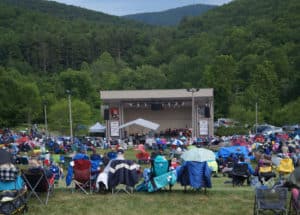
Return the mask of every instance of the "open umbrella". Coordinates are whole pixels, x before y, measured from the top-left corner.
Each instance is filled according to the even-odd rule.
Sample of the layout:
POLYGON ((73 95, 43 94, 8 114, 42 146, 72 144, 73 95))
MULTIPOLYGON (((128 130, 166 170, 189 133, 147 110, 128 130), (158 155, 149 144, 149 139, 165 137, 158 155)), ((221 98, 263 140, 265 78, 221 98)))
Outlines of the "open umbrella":
POLYGON ((216 157, 213 151, 207 149, 201 148, 193 148, 185 152, 181 155, 181 158, 186 161, 193 161, 202 162, 211 160, 215 160, 216 158, 216 157))

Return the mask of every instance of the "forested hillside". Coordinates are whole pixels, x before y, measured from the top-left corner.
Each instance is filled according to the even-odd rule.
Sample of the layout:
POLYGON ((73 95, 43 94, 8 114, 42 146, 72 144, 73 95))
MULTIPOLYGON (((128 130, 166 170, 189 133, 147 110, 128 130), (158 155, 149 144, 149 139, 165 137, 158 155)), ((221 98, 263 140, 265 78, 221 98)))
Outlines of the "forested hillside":
POLYGON ((1 0, 0 2, 4 3, 8 5, 14 6, 20 9, 27 9, 33 11, 38 12, 59 18, 70 20, 80 20, 92 21, 106 25, 117 24, 117 25, 124 24, 128 25, 130 23, 125 20, 118 17, 109 15, 99 12, 84 9, 79 7, 68 5, 61 4, 53 1, 41 0, 1 0))
POLYGON ((135 14, 123 16, 123 17, 128 19, 131 20, 135 20, 144 23, 152 25, 165 26, 174 26, 179 24, 181 20, 185 17, 188 17, 199 16, 211 9, 215 8, 217 6, 210 5, 199 4, 195 5, 191 5, 177 8, 159 12, 145 13, 135 14))
MULTIPOLYGON (((64 13, 54 11, 68 11, 71 7, 55 3, 50 13, 43 11, 41 1, 25 0, 29 3, 34 1, 35 7, 23 6, 16 1, 0 0, 0 71, 1 87, 0 124, 5 127, 25 122, 43 122, 43 105, 45 101, 48 107, 50 127, 62 130, 68 128, 67 100, 66 89, 71 90, 74 104, 74 127, 99 120, 99 89, 147 89, 164 88, 213 87, 215 94, 215 117, 232 117, 241 122, 255 123, 255 103, 258 104, 259 122, 267 122, 279 125, 286 123, 299 123, 300 87, 300 0, 236 0, 229 4, 211 10, 202 16, 193 18, 185 18, 177 28, 150 27, 124 21, 120 21, 106 15, 107 24, 90 19, 74 19, 58 15, 64 13)), ((90 14, 87 10, 81 9, 83 14, 90 14)), ((91 12, 94 17, 96 12, 91 12)))

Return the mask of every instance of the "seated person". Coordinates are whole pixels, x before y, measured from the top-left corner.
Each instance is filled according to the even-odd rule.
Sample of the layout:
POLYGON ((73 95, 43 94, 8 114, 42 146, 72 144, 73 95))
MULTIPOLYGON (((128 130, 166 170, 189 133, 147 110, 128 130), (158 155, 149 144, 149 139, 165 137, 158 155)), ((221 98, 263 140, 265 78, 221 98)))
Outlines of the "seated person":
POLYGON ((137 158, 139 163, 142 162, 146 162, 147 164, 150 160, 150 154, 147 152, 146 152, 143 144, 139 144, 137 148, 133 149, 140 152, 136 154, 136 158, 137 158))
POLYGON ((228 175, 232 170, 234 165, 234 160, 232 156, 229 156, 224 163, 223 166, 222 172, 224 176, 227 172, 228 175))
POLYGON ((53 175, 52 171, 47 168, 44 168, 41 161, 36 158, 31 158, 29 161, 29 166, 28 170, 34 172, 35 170, 42 169, 44 170, 47 178, 50 179, 54 176, 53 175))
POLYGON ((103 163, 102 164, 102 159, 100 155, 96 153, 96 150, 94 150, 90 157, 91 165, 91 171, 92 179, 96 179, 96 178, 100 172, 101 166, 103 163))
POLYGON ((249 173, 250 173, 252 176, 255 172, 250 163, 245 161, 245 160, 244 156, 240 156, 239 159, 238 163, 242 164, 246 163, 244 164, 247 164, 249 173))
POLYGON ((171 161, 171 168, 174 169, 175 169, 180 166, 179 162, 178 162, 177 158, 172 158, 171 161))

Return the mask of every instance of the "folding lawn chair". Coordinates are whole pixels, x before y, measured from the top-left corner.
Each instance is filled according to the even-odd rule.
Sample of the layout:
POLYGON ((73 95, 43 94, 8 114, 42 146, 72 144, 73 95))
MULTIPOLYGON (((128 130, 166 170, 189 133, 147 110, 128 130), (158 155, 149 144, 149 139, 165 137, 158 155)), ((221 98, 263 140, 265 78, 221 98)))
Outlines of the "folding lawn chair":
POLYGON ((86 194, 88 194, 92 192, 91 175, 91 164, 90 160, 78 159, 80 160, 74 160, 73 173, 73 177, 72 182, 74 183, 74 187, 72 190, 73 193, 74 191, 74 189, 78 189, 85 193, 86 194))
POLYGON ((289 188, 283 188, 283 187, 272 189, 274 188, 270 188, 261 187, 256 188, 255 192, 254 213, 255 215, 259 215, 261 211, 262 212, 271 211, 275 214, 285 214, 287 215, 288 211, 287 207, 288 189, 289 188))
POLYGON ((38 199, 41 204, 43 204, 47 205, 49 199, 50 193, 53 193, 54 189, 55 175, 51 173, 51 175, 47 173, 45 169, 37 167, 38 168, 31 168, 26 170, 22 170, 22 176, 28 188, 29 192, 29 193, 27 197, 27 201, 32 195, 34 196, 38 199), (47 193, 46 194, 45 200, 43 200, 42 195, 43 193, 47 193))
POLYGON ((108 186, 111 190, 113 195, 121 191, 123 191, 128 194, 133 193, 134 186, 137 184, 138 180, 138 173, 137 171, 138 167, 133 161, 129 160, 113 160, 110 165, 110 169, 108 175, 108 186), (118 184, 119 185, 124 185, 126 186, 118 189, 117 188, 118 184))
POLYGON ((236 163, 233 168, 232 173, 231 171, 232 181, 232 185, 235 186, 241 186, 243 185, 245 180, 249 181, 248 182, 248 184, 250 184, 250 180, 249 179, 251 174, 250 173, 248 169, 248 165, 245 163, 236 163))
POLYGON ((184 189, 185 193, 187 190, 187 186, 193 187, 191 188, 195 190, 200 190, 204 188, 205 193, 206 192, 206 188, 210 188, 212 187, 211 176, 211 170, 207 163, 207 162, 186 161, 180 168, 177 173, 177 180, 183 187, 184 185, 184 189))
POLYGON ((177 178, 175 173, 172 169, 170 172, 170 161, 166 159, 162 156, 161 155, 157 155, 154 159, 151 160, 151 165, 150 180, 148 186, 148 192, 153 192, 163 188, 167 186, 169 186, 169 190, 171 191, 172 187, 176 182, 177 178))
POLYGON ((282 180, 284 177, 284 176, 289 174, 293 172, 294 171, 294 167, 292 159, 288 158, 284 158, 280 160, 280 163, 277 169, 277 171, 279 172, 279 176, 282 180))
POLYGON ((25 184, 22 178, 19 174, 19 171, 13 166, 9 166, 8 168, 4 168, 1 165, 0 170, 0 214, 14 214, 23 213, 27 210, 26 191, 25 184))

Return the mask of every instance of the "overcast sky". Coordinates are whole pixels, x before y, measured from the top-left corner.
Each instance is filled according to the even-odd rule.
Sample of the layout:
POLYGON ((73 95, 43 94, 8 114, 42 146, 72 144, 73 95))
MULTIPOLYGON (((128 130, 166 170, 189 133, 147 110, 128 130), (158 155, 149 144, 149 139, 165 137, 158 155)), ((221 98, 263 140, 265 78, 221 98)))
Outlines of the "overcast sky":
POLYGON ((202 4, 221 5, 229 2, 233 0, 55 0, 55 1, 71 5, 79 6, 85 8, 103 12, 107 14, 115 15, 119 16, 138 13, 150 12, 161 11, 182 6, 196 4, 202 4))

